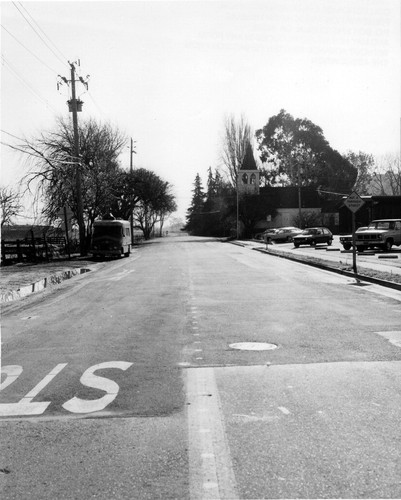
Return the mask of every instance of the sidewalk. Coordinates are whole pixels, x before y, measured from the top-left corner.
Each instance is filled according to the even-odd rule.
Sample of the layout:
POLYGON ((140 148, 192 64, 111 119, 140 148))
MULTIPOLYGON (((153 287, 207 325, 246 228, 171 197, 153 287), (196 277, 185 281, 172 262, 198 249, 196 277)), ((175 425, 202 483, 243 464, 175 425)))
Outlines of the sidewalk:
POLYGON ((357 276, 352 272, 352 251, 344 251, 336 250, 330 247, 326 250, 326 246, 315 249, 309 249, 307 253, 298 251, 299 249, 284 247, 279 244, 270 244, 267 246, 262 242, 254 240, 233 240, 231 243, 264 253, 301 262, 335 271, 345 275, 363 279, 401 290, 401 252, 391 254, 399 258, 389 259, 385 258, 384 254, 378 253, 367 258, 366 254, 357 258, 357 276))

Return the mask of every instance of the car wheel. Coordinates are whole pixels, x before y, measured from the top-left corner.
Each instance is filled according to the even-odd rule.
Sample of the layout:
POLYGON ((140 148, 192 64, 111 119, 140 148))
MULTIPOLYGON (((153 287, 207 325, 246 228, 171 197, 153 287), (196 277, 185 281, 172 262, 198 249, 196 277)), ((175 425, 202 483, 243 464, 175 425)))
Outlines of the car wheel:
POLYGON ((364 251, 364 247, 362 246, 357 246, 356 248, 358 252, 363 252, 364 251))
POLYGON ((348 243, 344 243, 346 244, 343 244, 343 248, 346 250, 350 250, 352 245, 348 243))
POLYGON ((327 241, 327 245, 330 246, 332 245, 332 239, 331 239, 327 241))
POLYGON ((391 239, 387 239, 383 247, 384 250, 388 252, 391 251, 391 250, 393 243, 391 239))
POLYGON ((310 244, 310 246, 316 246, 316 241, 314 240, 312 240, 310 244))
POLYGON ((294 247, 297 248, 299 248, 300 244, 298 243, 294 243, 294 247))

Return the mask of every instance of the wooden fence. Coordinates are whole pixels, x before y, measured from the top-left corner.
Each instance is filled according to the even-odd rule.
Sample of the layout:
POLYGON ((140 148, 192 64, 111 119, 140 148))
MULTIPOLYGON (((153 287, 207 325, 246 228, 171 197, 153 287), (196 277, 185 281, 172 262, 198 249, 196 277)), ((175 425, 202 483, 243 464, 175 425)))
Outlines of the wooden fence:
POLYGON ((68 250, 65 237, 33 237, 29 238, 12 240, 1 240, 1 259, 3 265, 10 264, 16 262, 35 262, 44 260, 48 261, 62 254, 67 254, 68 250))

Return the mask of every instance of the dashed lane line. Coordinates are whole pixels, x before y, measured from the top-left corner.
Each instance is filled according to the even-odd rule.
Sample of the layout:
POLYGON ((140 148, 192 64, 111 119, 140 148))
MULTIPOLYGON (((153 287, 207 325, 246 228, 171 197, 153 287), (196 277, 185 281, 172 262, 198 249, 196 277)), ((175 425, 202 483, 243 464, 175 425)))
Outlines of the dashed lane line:
POLYGON ((226 436, 221 405, 213 368, 206 368, 186 369, 187 409, 189 441, 190 500, 216 500, 227 499, 234 500, 238 499, 236 483, 229 449, 226 436))

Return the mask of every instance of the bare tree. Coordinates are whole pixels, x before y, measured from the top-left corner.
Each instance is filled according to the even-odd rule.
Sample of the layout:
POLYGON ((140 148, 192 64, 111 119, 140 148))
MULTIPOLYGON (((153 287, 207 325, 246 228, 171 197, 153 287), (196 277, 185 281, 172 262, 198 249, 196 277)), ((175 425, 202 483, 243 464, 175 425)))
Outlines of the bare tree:
POLYGON ((22 206, 20 202, 21 197, 19 193, 15 192, 12 188, 4 187, 0 187, 0 198, 1 220, 1 227, 6 224, 11 224, 12 218, 19 215, 22 209, 22 206))
POLYGON ((247 147, 251 142, 251 128, 242 115, 238 121, 232 114, 231 116, 226 117, 224 125, 224 132, 222 148, 222 155, 221 159, 225 169, 225 172, 233 187, 235 187, 237 182, 237 173, 242 164, 246 151, 247 147))
POLYGON ((373 155, 360 151, 357 153, 349 151, 345 155, 346 159, 357 169, 357 177, 354 185, 352 189, 360 195, 367 195, 371 194, 372 176, 374 169, 374 160, 373 155))
POLYGON ((44 202, 44 214, 51 220, 55 219, 62 208, 66 206, 71 209, 76 219, 78 214, 78 201, 76 181, 76 167, 78 163, 81 171, 81 184, 85 224, 84 233, 87 245, 90 239, 91 227, 96 217, 109 210, 113 200, 115 184, 120 172, 118 157, 126 141, 125 136, 118 130, 107 124, 101 124, 92 119, 82 122, 79 130, 80 158, 74 158, 74 134, 71 122, 59 118, 54 130, 43 132, 37 137, 18 146, 13 148, 26 154, 30 161, 31 166, 24 180, 29 191, 34 184, 37 198, 42 198, 44 202))
POLYGON ((375 159, 375 168, 372 174, 372 186, 374 194, 383 195, 401 195, 401 169, 400 152, 388 153, 375 159))

